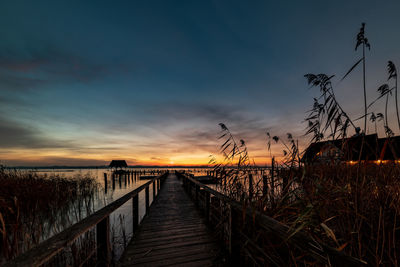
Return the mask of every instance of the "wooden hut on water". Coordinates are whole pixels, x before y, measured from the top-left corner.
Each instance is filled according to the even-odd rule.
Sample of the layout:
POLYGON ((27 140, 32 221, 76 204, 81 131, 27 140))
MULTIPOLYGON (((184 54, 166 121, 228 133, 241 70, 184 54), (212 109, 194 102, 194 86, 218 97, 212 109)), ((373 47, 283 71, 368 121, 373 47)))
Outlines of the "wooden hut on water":
POLYGON ((127 168, 128 166, 125 160, 112 160, 109 165, 109 169, 110 168, 114 169, 115 172, 124 172, 124 168, 127 168))
POLYGON ((361 135, 343 139, 331 140, 313 143, 307 148, 301 160, 306 163, 340 162, 346 162, 350 164, 357 162, 359 160, 372 163, 387 163, 391 162, 400 163, 400 136, 380 138, 378 138, 377 134, 373 134, 369 135, 361 135))

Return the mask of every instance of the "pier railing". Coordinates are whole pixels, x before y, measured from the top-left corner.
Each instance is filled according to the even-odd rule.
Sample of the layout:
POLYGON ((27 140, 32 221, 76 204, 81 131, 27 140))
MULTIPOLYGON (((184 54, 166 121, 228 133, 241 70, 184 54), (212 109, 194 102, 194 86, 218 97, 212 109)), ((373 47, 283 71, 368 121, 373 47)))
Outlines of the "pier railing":
POLYGON ((145 190, 145 214, 147 214, 149 207, 149 189, 152 185, 153 193, 153 201, 158 194, 162 184, 168 175, 168 171, 166 173, 151 179, 142 185, 82 220, 54 236, 41 243, 32 249, 18 256, 13 260, 5 264, 5 266, 61 266, 91 266, 109 266, 111 262, 110 214, 127 202, 132 200, 132 213, 133 233, 138 227, 140 222, 139 213, 139 193, 145 190))
POLYGON ((300 231, 296 232, 288 226, 283 224, 268 216, 252 208, 233 200, 225 195, 196 180, 190 175, 180 173, 176 173, 183 181, 183 185, 188 194, 192 197, 198 208, 203 211, 207 222, 216 232, 230 256, 232 262, 245 266, 260 266, 271 265, 280 266, 285 263, 270 251, 265 251, 265 247, 274 248, 284 254, 287 253, 286 257, 293 257, 293 255, 289 255, 289 246, 304 253, 303 262, 317 262, 322 265, 327 266, 360 266, 367 265, 363 261, 344 254, 336 249, 322 243, 317 242, 308 235, 300 231))

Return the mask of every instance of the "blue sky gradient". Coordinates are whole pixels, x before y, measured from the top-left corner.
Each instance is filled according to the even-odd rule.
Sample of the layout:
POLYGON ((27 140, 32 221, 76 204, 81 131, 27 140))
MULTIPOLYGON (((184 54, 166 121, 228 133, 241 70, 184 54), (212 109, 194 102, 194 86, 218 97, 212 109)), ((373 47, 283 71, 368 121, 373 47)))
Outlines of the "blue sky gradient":
MULTIPOLYGON (((9 165, 82 165, 103 164, 114 158, 124 158, 131 164, 207 164, 209 154, 218 154, 218 122, 224 122, 238 138, 245 139, 257 164, 268 163, 265 131, 281 136, 290 131, 305 147, 308 139, 303 136, 305 125, 302 121, 312 104, 312 97, 318 94, 314 89, 309 89, 303 76, 307 73, 328 73, 341 77, 360 56, 359 52, 354 51, 356 35, 362 22, 367 22, 366 34, 371 44, 371 51, 367 53, 368 101, 377 97, 376 88, 386 80, 386 64, 389 59, 400 66, 399 1, 164 1, 16 1, 0 2, 0 162, 9 165)), ((339 77, 334 82, 336 93, 346 111, 354 118, 363 113, 361 70, 356 70, 348 79, 339 83, 339 77)), ((276 156, 282 155, 280 146, 273 146, 276 156)), ((377 112, 383 112, 382 105, 374 106, 377 112)), ((391 110, 390 119, 394 122, 394 114, 391 110)))

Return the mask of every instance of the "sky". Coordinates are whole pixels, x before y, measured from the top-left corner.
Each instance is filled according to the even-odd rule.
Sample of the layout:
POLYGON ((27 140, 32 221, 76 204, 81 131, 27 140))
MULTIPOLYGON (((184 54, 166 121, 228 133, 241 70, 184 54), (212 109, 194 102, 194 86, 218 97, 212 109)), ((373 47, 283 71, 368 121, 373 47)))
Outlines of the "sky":
MULTIPOLYGON (((304 119, 319 91, 310 89, 304 77, 305 73, 324 73, 335 75, 333 83, 338 100, 351 118, 356 118, 363 113, 362 82, 361 68, 357 68, 346 80, 340 82, 340 78, 360 57, 360 51, 355 51, 355 38, 362 22, 366 22, 366 33, 372 48, 366 53, 368 103, 377 97, 376 89, 387 80, 386 64, 389 59, 400 66, 400 16, 400 1, 307 1, 191 1, 187 0, 177 1, 23 1, 0 1, 0 163, 8 166, 91 165, 105 165, 112 159, 124 159, 131 165, 200 165, 208 163, 210 155, 219 155, 219 123, 224 123, 237 139, 245 140, 251 157, 258 164, 269 163, 266 131, 285 139, 286 133, 291 132, 304 150, 310 138, 304 135, 306 126, 304 119)), ((275 156, 282 157, 282 144, 273 144, 272 151, 275 156)), ((400 132, 395 126, 394 108, 390 108, 390 121, 396 134, 400 132)), ((383 112, 382 102, 372 107, 377 112, 383 112)))

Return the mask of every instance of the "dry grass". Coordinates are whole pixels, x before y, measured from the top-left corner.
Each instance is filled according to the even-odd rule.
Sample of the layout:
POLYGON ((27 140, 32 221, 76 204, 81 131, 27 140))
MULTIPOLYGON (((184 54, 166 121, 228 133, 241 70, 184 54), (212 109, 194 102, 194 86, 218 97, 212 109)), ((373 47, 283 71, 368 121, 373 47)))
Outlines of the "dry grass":
POLYGON ((400 255, 399 219, 400 205, 400 169, 398 165, 392 164, 381 165, 371 164, 349 165, 344 164, 338 165, 331 165, 306 166, 302 178, 298 179, 299 188, 303 193, 289 205, 281 205, 279 212, 273 210, 270 215, 279 215, 279 219, 295 227, 302 225, 302 228, 310 233, 317 239, 341 250, 348 254, 364 260, 373 265, 390 265, 397 266, 400 255), (294 207, 297 209, 297 218, 283 215, 294 207))
POLYGON ((46 176, 37 174, 33 172, 28 172, 1 168, 0 173, 0 232, 2 239, 0 246, 2 257, 2 261, 10 259, 34 246, 51 235, 58 232, 90 211, 92 207, 92 198, 98 187, 95 179, 89 176, 77 176, 70 178, 57 175, 46 176))

